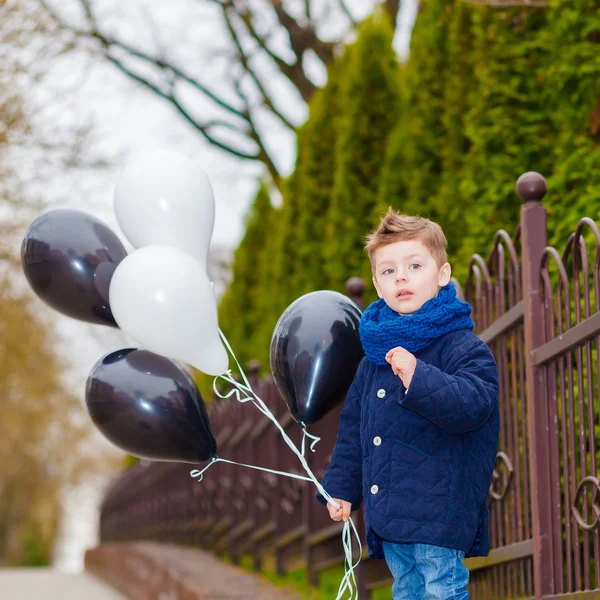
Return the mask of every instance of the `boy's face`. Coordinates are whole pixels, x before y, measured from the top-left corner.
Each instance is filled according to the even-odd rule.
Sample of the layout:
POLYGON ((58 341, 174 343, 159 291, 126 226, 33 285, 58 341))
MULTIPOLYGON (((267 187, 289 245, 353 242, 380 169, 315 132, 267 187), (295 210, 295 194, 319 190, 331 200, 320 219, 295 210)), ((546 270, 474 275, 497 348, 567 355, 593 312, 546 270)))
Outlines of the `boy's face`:
POLYGON ((396 242, 379 248, 374 252, 373 259, 375 266, 375 273, 373 281, 378 294, 391 309, 402 315, 409 315, 419 310, 427 300, 437 296, 440 288, 448 284, 450 278, 451 268, 447 262, 439 269, 435 260, 426 247, 418 240, 396 242))

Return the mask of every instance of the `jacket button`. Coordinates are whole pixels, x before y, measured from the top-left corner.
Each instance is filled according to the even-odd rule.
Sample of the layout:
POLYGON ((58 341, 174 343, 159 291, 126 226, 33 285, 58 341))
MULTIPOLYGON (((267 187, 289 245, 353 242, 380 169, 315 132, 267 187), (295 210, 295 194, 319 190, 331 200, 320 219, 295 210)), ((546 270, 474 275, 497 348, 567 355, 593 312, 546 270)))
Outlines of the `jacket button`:
POLYGON ((376 494, 377 494, 379 489, 377 485, 373 485, 371 488, 371 493, 375 495, 376 494))
POLYGON ((373 441, 374 445, 376 446, 380 446, 382 441, 380 437, 378 436, 376 436, 373 441))
POLYGON ((377 396, 380 398, 386 397, 385 396, 386 393, 384 389, 379 389, 377 393, 377 396))

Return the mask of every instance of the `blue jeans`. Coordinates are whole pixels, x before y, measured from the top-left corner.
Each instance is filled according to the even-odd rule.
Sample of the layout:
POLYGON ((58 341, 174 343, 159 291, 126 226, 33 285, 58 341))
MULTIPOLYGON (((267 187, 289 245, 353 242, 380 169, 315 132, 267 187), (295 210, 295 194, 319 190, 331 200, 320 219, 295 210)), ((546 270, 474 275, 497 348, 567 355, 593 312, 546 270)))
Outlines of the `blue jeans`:
POLYGON ((465 552, 426 544, 397 544, 383 541, 385 559, 394 579, 392 590, 393 600, 467 600, 470 595, 466 589, 469 579, 469 570, 462 564, 465 552))

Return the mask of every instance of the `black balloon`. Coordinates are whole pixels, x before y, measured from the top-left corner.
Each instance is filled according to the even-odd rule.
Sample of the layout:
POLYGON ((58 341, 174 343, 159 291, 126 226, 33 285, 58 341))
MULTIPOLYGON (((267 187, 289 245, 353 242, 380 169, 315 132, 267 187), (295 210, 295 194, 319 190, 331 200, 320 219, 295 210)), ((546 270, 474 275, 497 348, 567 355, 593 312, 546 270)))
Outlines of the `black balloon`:
POLYGON ((83 321, 117 327, 110 308, 108 292, 111 278, 117 266, 128 254, 117 236, 109 227, 91 215, 76 210, 61 209, 49 211, 37 218, 27 230, 21 248, 21 262, 26 277, 36 294, 54 309, 66 315, 83 321))
POLYGON ((195 384, 189 375, 172 360, 144 350, 126 349, 108 354, 95 364, 88 378, 86 388, 86 404, 92 420, 107 439, 123 450, 138 457, 161 461, 197 463, 208 460, 216 454, 216 442, 211 431, 204 402, 195 384))
POLYGON ((364 354, 358 332, 361 311, 351 300, 341 294, 331 291, 316 291, 300 297, 284 311, 275 328, 271 342, 270 355, 271 370, 278 389, 283 397, 294 419, 301 424, 308 425, 315 423, 344 399, 360 361, 364 354))

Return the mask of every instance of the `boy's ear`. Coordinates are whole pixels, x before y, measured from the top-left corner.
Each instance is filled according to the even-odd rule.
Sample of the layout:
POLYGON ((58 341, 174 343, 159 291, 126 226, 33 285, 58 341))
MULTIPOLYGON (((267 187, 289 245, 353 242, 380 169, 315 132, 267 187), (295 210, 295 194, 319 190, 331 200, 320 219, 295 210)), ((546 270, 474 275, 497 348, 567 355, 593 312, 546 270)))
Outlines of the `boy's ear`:
POLYGON ((449 283, 451 275, 451 267, 449 263, 445 263, 441 268, 439 272, 439 286, 442 287, 446 286, 449 283))
POLYGON ((374 276, 372 279, 372 280, 377 293, 379 298, 382 298, 381 292, 379 288, 378 284, 374 276))

